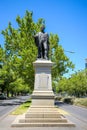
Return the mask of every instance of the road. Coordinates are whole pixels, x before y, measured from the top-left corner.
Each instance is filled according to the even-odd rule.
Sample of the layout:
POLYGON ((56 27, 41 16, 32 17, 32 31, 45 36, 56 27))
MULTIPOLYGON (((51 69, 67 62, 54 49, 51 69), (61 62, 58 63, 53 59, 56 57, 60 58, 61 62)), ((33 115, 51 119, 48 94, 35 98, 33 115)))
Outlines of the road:
MULTIPOLYGON (((82 128, 82 130, 87 130, 87 109, 85 108, 72 105, 62 103, 56 102, 56 104, 57 106, 70 114, 70 120, 71 120, 76 123, 79 127, 80 128, 82 128), (71 119, 71 117, 72 117, 72 118, 71 119)), ((69 115, 67 115, 65 116, 69 118, 69 115)))
POLYGON ((14 99, 12 99, 0 100, 0 119, 4 118, 6 115, 17 107, 22 103, 26 101, 27 100, 29 100, 27 99, 31 97, 29 96, 20 96, 14 99))

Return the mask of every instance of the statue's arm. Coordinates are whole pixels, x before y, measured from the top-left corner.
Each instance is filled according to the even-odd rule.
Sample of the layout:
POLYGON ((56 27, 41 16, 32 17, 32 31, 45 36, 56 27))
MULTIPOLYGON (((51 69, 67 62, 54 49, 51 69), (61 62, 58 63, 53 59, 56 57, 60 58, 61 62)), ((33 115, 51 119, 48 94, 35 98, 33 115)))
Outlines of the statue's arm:
POLYGON ((38 47, 39 42, 38 38, 38 34, 37 34, 33 36, 35 41, 36 46, 38 47))
POLYGON ((38 37, 38 32, 37 34, 32 37, 36 38, 38 37))

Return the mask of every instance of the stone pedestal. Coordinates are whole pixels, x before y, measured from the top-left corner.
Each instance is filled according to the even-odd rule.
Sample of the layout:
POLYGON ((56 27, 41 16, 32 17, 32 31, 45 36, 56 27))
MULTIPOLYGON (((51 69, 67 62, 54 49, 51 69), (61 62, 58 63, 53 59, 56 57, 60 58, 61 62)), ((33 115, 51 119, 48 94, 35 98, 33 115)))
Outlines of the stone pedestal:
POLYGON ((53 64, 51 61, 45 60, 37 60, 37 61, 33 63, 35 70, 35 79, 34 90, 32 96, 32 106, 54 106, 54 94, 52 90, 52 86, 51 73, 51 68, 53 64))
POLYGON ((18 116, 16 120, 12 123, 12 127, 71 127, 75 126, 74 124, 69 121, 60 113, 59 114, 58 107, 57 109, 54 105, 54 94, 52 90, 52 86, 51 73, 51 69, 53 65, 54 64, 50 61, 46 60, 38 60, 33 63, 35 70, 35 79, 34 90, 32 96, 32 102, 31 106, 27 112, 24 115, 18 116))

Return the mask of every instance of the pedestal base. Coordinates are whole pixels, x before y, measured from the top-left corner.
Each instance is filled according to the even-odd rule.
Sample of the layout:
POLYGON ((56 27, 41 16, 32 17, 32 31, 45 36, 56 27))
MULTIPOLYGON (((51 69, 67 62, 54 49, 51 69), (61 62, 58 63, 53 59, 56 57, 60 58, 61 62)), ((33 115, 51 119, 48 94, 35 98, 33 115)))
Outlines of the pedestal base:
POLYGON ((35 72, 35 81, 34 90, 32 96, 32 104, 28 111, 23 115, 18 117, 12 124, 12 127, 72 127, 76 125, 72 123, 65 118, 62 114, 58 112, 58 108, 55 108, 54 103, 54 94, 52 90, 51 79, 51 68, 53 64, 51 61, 44 60, 40 61, 41 60, 34 62, 35 72))
POLYGON ((32 106, 54 106, 54 96, 53 91, 34 91, 32 95, 32 106))
POLYGON ((76 125, 66 119, 63 115, 58 112, 58 108, 57 108, 50 106, 51 107, 47 106, 42 106, 44 107, 40 106, 39 107, 37 106, 35 107, 31 106, 27 112, 27 113, 21 116, 17 117, 15 121, 13 122, 12 127, 73 127, 76 125))

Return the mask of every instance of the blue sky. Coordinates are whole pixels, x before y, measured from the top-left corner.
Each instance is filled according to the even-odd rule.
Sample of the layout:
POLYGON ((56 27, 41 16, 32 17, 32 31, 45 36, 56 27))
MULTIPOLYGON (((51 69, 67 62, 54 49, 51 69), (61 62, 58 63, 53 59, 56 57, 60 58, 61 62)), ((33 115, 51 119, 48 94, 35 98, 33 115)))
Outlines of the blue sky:
MULTIPOLYGON (((37 22, 38 18, 44 18, 46 23, 46 30, 49 34, 51 32, 58 35, 60 39, 59 45, 60 44, 64 47, 65 53, 75 65, 75 69, 76 71, 81 70, 85 68, 85 58, 87 58, 87 0, 42 0, 44 1, 38 0, 1 0, 0 3, 0 32, 5 29, 8 25, 9 20, 11 22, 13 27, 16 27, 16 22, 15 20, 17 16, 18 15, 22 17, 25 15, 25 11, 27 10, 29 11, 33 11, 33 20, 37 22), (76 53, 71 53, 67 52, 66 51, 73 51, 76 53)), ((0 43, 3 47, 4 43, 4 39, 2 35, 0 33, 0 43)))

